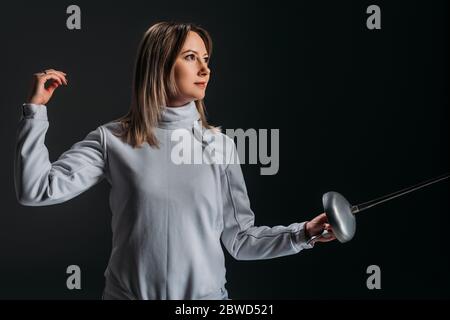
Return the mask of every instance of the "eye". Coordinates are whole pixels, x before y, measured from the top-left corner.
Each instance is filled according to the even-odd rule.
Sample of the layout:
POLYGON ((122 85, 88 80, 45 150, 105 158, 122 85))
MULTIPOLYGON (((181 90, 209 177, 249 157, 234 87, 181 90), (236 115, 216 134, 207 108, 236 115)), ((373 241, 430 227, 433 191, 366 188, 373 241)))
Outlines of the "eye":
MULTIPOLYGON (((189 61, 194 61, 196 56, 195 54, 190 54, 186 56, 185 55, 185 59, 189 61)), ((205 57, 204 59, 205 63, 208 63, 209 61, 209 57, 205 57)))

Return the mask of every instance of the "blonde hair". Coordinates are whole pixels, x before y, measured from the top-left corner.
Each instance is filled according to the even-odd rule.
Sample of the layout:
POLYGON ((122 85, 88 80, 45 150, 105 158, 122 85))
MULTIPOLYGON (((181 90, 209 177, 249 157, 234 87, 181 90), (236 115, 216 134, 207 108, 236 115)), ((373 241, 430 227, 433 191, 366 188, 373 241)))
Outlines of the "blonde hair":
MULTIPOLYGON (((121 123, 121 130, 114 134, 135 148, 146 142, 153 147, 159 148, 159 143, 155 135, 154 130, 160 119, 163 107, 167 105, 168 98, 178 95, 179 90, 176 85, 173 67, 190 30, 196 32, 203 40, 210 59, 212 52, 212 41, 208 32, 200 26, 190 23, 166 22, 158 22, 150 27, 144 34, 140 42, 135 63, 131 104, 127 114, 115 120, 121 123)), ((208 124, 205 112, 205 106, 203 99, 195 101, 196 107, 200 115, 202 126, 207 129, 217 130, 219 129, 208 124)))

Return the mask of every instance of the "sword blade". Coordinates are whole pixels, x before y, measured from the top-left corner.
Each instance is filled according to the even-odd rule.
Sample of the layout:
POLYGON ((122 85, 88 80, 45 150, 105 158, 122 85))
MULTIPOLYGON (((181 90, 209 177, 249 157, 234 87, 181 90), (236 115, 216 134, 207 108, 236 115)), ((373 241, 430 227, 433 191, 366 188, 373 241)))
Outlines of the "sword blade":
POLYGON ((412 192, 422 188, 438 182, 449 178, 450 174, 446 173, 439 176, 422 182, 412 186, 403 189, 369 201, 357 205, 351 206, 352 213, 357 213, 382 203, 404 195, 412 192))

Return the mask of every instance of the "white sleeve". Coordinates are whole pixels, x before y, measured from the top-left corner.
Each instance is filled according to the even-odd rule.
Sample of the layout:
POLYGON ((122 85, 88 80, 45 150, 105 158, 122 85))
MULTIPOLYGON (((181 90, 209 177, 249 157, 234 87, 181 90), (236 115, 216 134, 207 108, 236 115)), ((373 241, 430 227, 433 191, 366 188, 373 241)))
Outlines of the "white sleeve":
POLYGON ((106 159, 104 133, 101 127, 89 133, 83 140, 76 143, 53 163, 49 162, 49 154, 45 144, 45 136, 49 126, 47 115, 47 107, 43 105, 25 103, 22 107, 22 114, 17 130, 14 166, 14 177, 17 200, 23 205, 32 206, 42 206, 62 203, 75 197, 99 182, 104 178, 106 159))
POLYGON ((278 225, 273 227, 265 226, 254 226, 255 217, 250 205, 245 183, 240 164, 238 159, 236 150, 233 143, 233 152, 237 155, 232 157, 238 160, 234 163, 230 163, 226 168, 222 178, 223 217, 224 221, 223 230, 221 237, 222 242, 229 253, 237 260, 249 260, 268 259, 295 254, 304 249, 313 248, 314 244, 307 244, 306 242, 304 226, 306 222, 297 223, 293 223, 287 226, 278 225))

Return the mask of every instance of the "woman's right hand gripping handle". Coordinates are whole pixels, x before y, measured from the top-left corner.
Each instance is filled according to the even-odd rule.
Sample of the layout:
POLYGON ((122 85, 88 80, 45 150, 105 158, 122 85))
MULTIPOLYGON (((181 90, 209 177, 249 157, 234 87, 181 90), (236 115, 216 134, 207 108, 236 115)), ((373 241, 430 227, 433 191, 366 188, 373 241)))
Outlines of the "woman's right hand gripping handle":
POLYGON ((32 104, 37 104, 46 105, 51 98, 57 87, 63 84, 67 86, 68 82, 66 78, 66 73, 52 69, 48 69, 44 72, 36 73, 33 76, 33 80, 29 96, 26 102, 32 104), (46 86, 47 80, 49 83, 47 87, 46 86))

